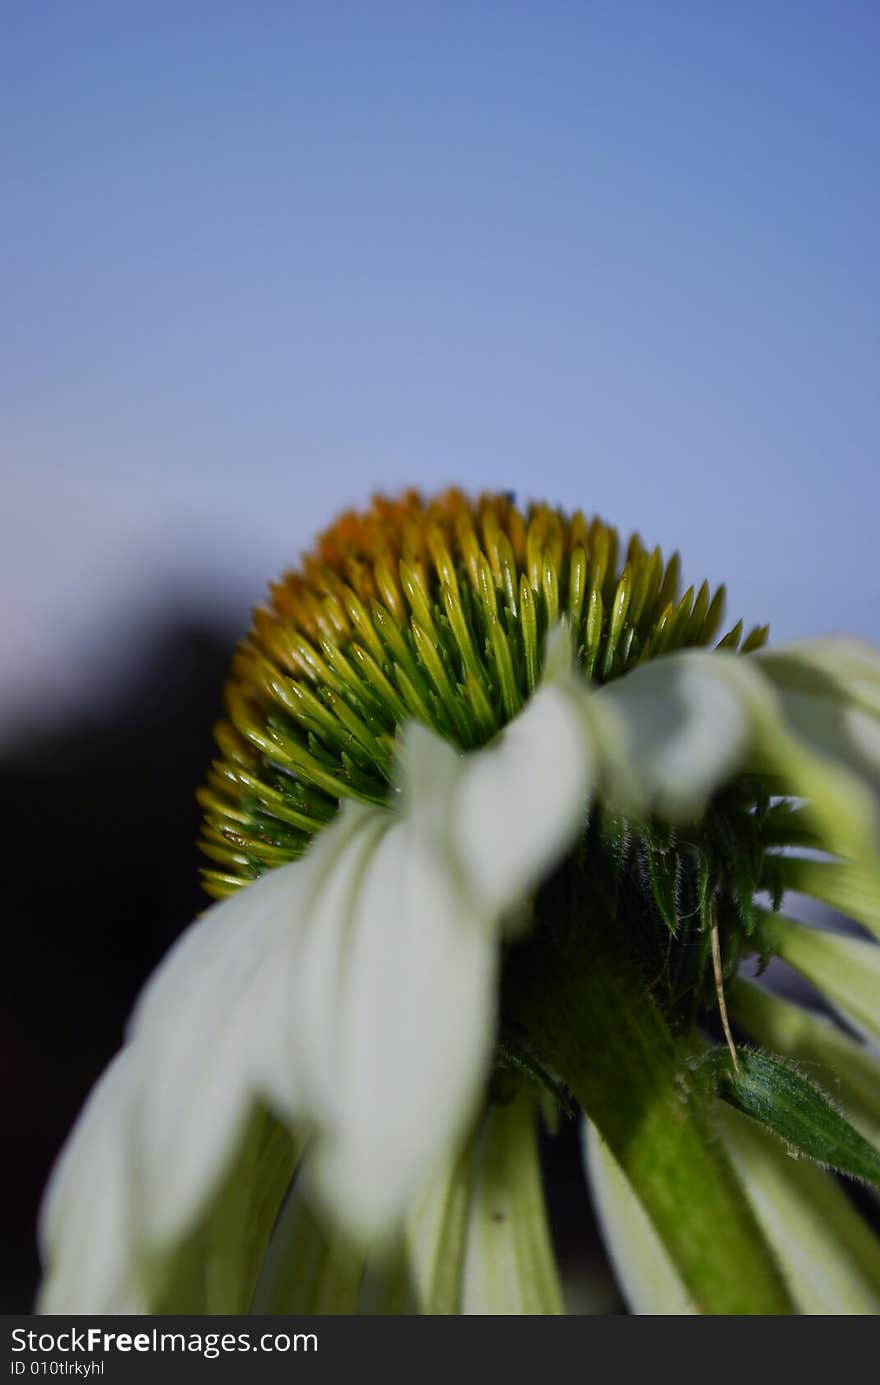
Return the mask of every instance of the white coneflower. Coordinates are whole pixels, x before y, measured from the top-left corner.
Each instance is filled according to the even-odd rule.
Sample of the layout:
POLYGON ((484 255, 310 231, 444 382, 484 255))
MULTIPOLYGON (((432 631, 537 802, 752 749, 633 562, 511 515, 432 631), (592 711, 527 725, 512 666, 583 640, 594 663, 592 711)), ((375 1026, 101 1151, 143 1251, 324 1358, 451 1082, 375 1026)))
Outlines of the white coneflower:
POLYGON ((452 492, 426 504, 416 494, 341 518, 258 612, 235 661, 216 761, 203 794, 207 889, 220 898, 174 945, 139 999, 124 1048, 94 1090, 55 1169, 44 1204, 42 1312, 562 1312, 538 1165, 536 1111, 547 1104, 579 1105, 590 1127, 586 1163, 610 1255, 633 1311, 726 1313, 875 1312, 880 1308, 880 1245, 825 1167, 869 1181, 880 1178, 880 1068, 851 1031, 880 1038, 880 951, 873 942, 802 925, 778 912, 786 888, 839 907, 880 937, 880 654, 845 639, 763 650, 766 631, 735 628, 714 647, 724 591, 678 592, 678 566, 595 520, 452 492), (803 974, 852 1025, 844 1030, 734 976, 745 959, 775 955, 803 974))

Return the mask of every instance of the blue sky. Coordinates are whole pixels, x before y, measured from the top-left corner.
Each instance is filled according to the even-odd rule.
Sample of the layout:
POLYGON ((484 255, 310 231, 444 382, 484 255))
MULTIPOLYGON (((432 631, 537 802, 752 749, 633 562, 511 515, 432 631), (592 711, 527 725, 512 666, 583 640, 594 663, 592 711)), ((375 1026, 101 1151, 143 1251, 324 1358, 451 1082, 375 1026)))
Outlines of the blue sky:
POLYGON ((193 587, 241 620, 263 585, 339 507, 405 484, 504 488, 592 511, 682 554, 690 578, 728 579, 732 610, 770 621, 778 637, 842 628, 880 639, 878 543, 880 380, 880 9, 873 3, 434 3, 35 3, 6 8, 0 24, 0 135, 4 196, 0 290, 5 309, 0 387, 5 484, 0 576, 15 598, 2 630, 9 677, 59 683, 98 656, 102 631, 126 608, 193 587))

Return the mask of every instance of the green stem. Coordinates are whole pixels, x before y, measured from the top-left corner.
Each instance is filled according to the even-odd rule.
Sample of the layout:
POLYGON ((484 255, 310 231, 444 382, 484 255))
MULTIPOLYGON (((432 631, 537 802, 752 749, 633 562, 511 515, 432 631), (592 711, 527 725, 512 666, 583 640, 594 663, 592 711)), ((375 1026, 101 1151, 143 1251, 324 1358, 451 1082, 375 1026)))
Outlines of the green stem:
POLYGON ((598 925, 591 919, 588 928, 582 919, 562 946, 556 929, 540 928, 537 941, 512 951, 505 977, 505 999, 512 1017, 526 1029, 539 1054, 560 1075, 601 1132, 654 1225, 700 1312, 712 1315, 796 1313, 775 1261, 715 1132, 711 1115, 713 1095, 690 1062, 694 1050, 673 1037, 632 959, 620 944, 620 929, 598 925))

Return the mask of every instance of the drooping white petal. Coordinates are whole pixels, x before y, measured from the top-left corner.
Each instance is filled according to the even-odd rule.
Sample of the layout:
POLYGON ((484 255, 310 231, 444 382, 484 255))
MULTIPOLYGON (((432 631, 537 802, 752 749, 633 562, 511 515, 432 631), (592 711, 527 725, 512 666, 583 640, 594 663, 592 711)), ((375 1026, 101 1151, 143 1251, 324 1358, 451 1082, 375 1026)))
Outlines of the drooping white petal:
POLYGON ((302 903, 353 832, 364 830, 358 815, 369 810, 385 825, 385 812, 354 808, 330 827, 308 859, 279 870, 208 911, 171 950, 143 992, 129 1028, 129 1042, 94 1090, 54 1171, 43 1208, 44 1310, 96 1312, 149 1311, 144 1274, 150 1270, 150 1291, 162 1295, 154 1273, 164 1261, 172 1273, 175 1249, 210 1205, 224 1173, 241 1150, 259 1090, 253 1075, 251 1024, 260 1011, 258 980, 270 973, 275 949, 297 936, 302 903))
MULTIPOLYGON (((361 1315, 447 1315, 460 1313, 466 1233, 473 1169, 474 1140, 470 1137, 430 1182, 408 1214, 400 1237, 360 1251, 335 1229, 332 1215, 322 1217, 310 1206, 313 1227, 321 1234, 318 1244, 329 1253, 315 1265, 321 1278, 317 1288, 324 1303, 341 1302, 339 1290, 348 1295, 336 1311, 351 1311, 351 1286, 355 1273, 361 1282, 355 1310, 361 1315)), ((272 1300, 280 1310, 295 1311, 284 1305, 303 1301, 298 1286, 284 1288, 294 1277, 303 1275, 316 1260, 313 1251, 304 1267, 297 1263, 303 1251, 290 1244, 290 1233, 299 1238, 302 1212, 295 1217, 284 1216, 279 1226, 266 1267, 259 1302, 268 1305, 266 1289, 275 1284, 272 1300)))
POLYGON ((757 1124, 730 1108, 718 1111, 723 1140, 763 1230, 773 1250, 799 1313, 809 1315, 876 1315, 880 1310, 880 1242, 830 1176, 807 1162, 790 1157, 780 1142, 761 1130, 757 1124))
POLYGON ((404 1231, 405 1271, 417 1311, 427 1315, 451 1315, 460 1312, 474 1151, 474 1140, 468 1139, 461 1150, 446 1163, 409 1214, 404 1231))
POLYGON ((278 934, 265 956, 256 993, 250 1005, 249 1051, 246 1056, 250 1078, 292 1125, 306 1113, 318 1129, 336 1120, 338 1104, 335 1088, 338 1059, 338 1032, 341 1016, 340 979, 346 967, 347 948, 354 931, 354 917, 369 862, 392 823, 392 816, 384 810, 345 804, 336 823, 324 831, 299 866, 320 861, 322 869, 313 872, 305 882, 295 925, 278 934), (336 848, 330 833, 341 832, 347 817, 350 829, 336 848))
MULTIPOLYGON (((454 1314, 460 1312, 468 1213, 474 1169, 474 1138, 468 1138, 425 1188, 408 1214, 400 1236, 369 1247, 362 1257, 363 1272, 358 1299, 358 1313, 370 1316, 393 1314, 454 1314)), ((341 1252, 347 1252, 350 1263, 354 1250, 333 1229, 333 1217, 327 1216, 321 1223, 325 1245, 338 1244, 337 1263, 341 1252)), ((295 1267, 295 1252, 290 1253, 291 1267, 295 1267)), ((279 1236, 283 1241, 285 1229, 279 1226, 279 1236)), ((281 1248, 273 1245, 273 1256, 281 1248)))
MULTIPOLYGON (((367 1239, 397 1222, 471 1120, 489 1067, 495 1022, 499 938, 490 918, 476 912, 457 884, 455 868, 439 842, 421 840, 416 821, 407 816, 387 831, 364 873, 339 952, 340 965, 333 978, 335 995, 326 987, 321 1015, 317 1001, 312 1008, 313 1038, 334 1055, 324 1075, 327 1088, 316 1087, 311 1099, 320 1123, 312 1174, 326 1205, 367 1239)), ((307 988, 312 973, 306 963, 300 982, 307 988)), ((445 743, 437 742, 438 753, 447 754, 445 743)))
POLYGON ((760 923, 760 939, 783 960, 813 983, 823 995, 864 1033, 880 1042, 880 948, 875 943, 841 936, 825 930, 800 924, 779 914, 765 916, 760 923))
POLYGON ((584 699, 585 714, 596 727, 605 797, 622 812, 641 817, 652 811, 673 821, 697 817, 707 798, 733 774, 747 769, 779 776, 784 791, 804 798, 806 819, 819 828, 823 845, 859 865, 862 894, 874 917, 880 916, 880 716, 877 709, 879 655, 865 647, 819 641, 743 657, 722 652, 680 651, 644 664, 584 699), (834 664, 839 654, 843 671, 834 664))
POLYGON ((274 971, 275 999, 266 999, 262 1067, 268 1092, 291 1115, 304 1097, 318 1137, 308 1176, 326 1205, 365 1240, 397 1222, 470 1124, 489 1067, 495 1022, 500 925, 504 914, 557 863, 582 822, 591 781, 591 750, 576 708, 566 691, 551 683, 541 687, 522 713, 488 749, 463 756, 424 727, 413 723, 403 736, 401 809, 359 862, 348 858, 332 887, 315 896, 302 941, 274 971), (283 1019, 283 1040, 270 1026, 279 1013, 283 1019))
POLYGON ((41 1314, 80 1314, 99 1311, 112 1315, 144 1312, 136 1267, 131 1258, 133 1212, 130 1191, 131 1148, 128 1115, 134 1088, 133 1073, 139 1058, 129 1045, 119 1053, 93 1089, 51 1174, 39 1218, 40 1252, 45 1271, 36 1309, 41 1314))
POLYGON ((277 1224, 270 1247, 263 1264, 250 1311, 254 1314, 346 1315, 356 1313, 364 1270, 363 1252, 352 1245, 338 1229, 330 1230, 322 1221, 298 1183, 292 1189, 277 1224))
MULTIPOLYGON (((327 1120, 313 1171, 325 1199, 366 1236, 397 1220, 471 1122, 490 1061, 495 1026, 499 926, 506 911, 541 880, 568 847, 582 821, 591 780, 590 750, 577 711, 562 689, 546 684, 491 748, 462 757, 422 726, 411 725, 404 740, 403 814, 384 836, 364 874, 347 932, 345 968, 337 972, 337 1001, 310 982, 307 961, 300 982, 311 994, 316 1036, 333 1014, 333 1061, 326 1080, 335 1109, 327 1120)), ((330 947, 331 927, 320 945, 330 947)))
POLYGON ((280 957, 287 958, 300 941, 313 896, 353 852, 355 843, 370 836, 384 820, 382 811, 352 804, 329 826, 307 858, 274 871, 236 895, 212 907, 169 953, 145 990, 129 1029, 140 1056, 137 1097, 133 1105, 136 1188, 144 1240, 160 1249, 178 1238, 200 1213, 240 1144, 258 1087, 254 1078, 254 1034, 264 1016, 264 996, 280 957))
POLYGON ((805 797, 805 812, 822 834, 823 846, 853 862, 860 871, 862 895, 874 918, 880 917, 880 713, 877 708, 879 655, 865 646, 819 640, 752 655, 740 662, 760 671, 774 698, 772 711, 765 700, 755 702, 757 766, 782 774, 788 792, 805 797))
POLYGON ((652 660, 602 688, 588 699, 586 710, 595 723, 603 769, 606 797, 619 811, 641 817, 654 812, 672 821, 687 821, 698 816, 708 798, 739 766, 747 751, 751 729, 747 690, 735 656, 693 650, 652 660))
POLYGON ((473 887, 481 907, 493 916, 508 910, 529 891, 568 848, 582 822, 594 776, 594 750, 568 686, 563 682, 546 682, 502 734, 497 744, 464 761, 452 802, 452 848, 473 887))
POLYGON ((534 1104, 530 1093, 523 1093, 508 1105, 489 1108, 476 1157, 475 1185, 469 1216, 462 1311, 466 1315, 558 1315, 564 1313, 557 1268, 548 1230, 538 1154, 534 1104))
POLYGON ((767 647, 749 656, 767 672, 778 686, 831 697, 880 716, 880 650, 844 635, 791 642, 778 648, 767 647))
POLYGON ((303 1134, 294 1135, 266 1109, 254 1109, 242 1145, 195 1227, 182 1240, 145 1264, 144 1280, 151 1313, 241 1314, 249 1311, 260 1267, 279 1213, 292 1182, 307 1137, 303 1134))
POLYGON ((698 1312, 671 1258, 616 1160, 597 1130, 584 1118, 583 1134, 586 1170, 605 1245, 619 1285, 631 1312, 638 1315, 690 1315, 698 1312))
POLYGON ((785 688, 778 695, 784 730, 784 737, 765 737, 765 754, 775 758, 783 772, 791 774, 811 801, 813 812, 822 818, 829 847, 875 867, 880 850, 880 719, 855 705, 785 688))
MULTIPOLYGON (((802 747, 847 771, 876 795, 880 787, 880 718, 838 695, 834 696, 784 688, 777 693, 787 729, 800 743, 802 747)), ((876 830, 876 803, 875 819, 871 826, 876 830)))
POLYGON ((750 1037, 766 1048, 796 1061, 805 1075, 814 1080, 840 1105, 847 1117, 868 1140, 880 1147, 880 1062, 867 1046, 851 1038, 830 1020, 789 1002, 759 986, 738 979, 727 995, 727 1002, 732 1016, 750 1037))
POLYGON ((880 907, 874 880, 860 867, 847 862, 792 855, 784 855, 779 858, 779 879, 786 888, 811 896, 861 923, 880 939, 880 907))

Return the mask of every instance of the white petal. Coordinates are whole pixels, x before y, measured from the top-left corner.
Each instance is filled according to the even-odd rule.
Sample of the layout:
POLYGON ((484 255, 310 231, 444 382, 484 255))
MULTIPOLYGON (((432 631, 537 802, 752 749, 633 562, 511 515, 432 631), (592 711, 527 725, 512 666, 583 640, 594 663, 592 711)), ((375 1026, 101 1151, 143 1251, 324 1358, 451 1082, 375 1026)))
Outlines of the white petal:
POLYGON ((452 1315, 460 1312, 474 1148, 474 1140, 468 1140, 457 1156, 449 1160, 414 1207, 407 1220, 404 1236, 406 1273, 413 1299, 420 1313, 431 1315, 452 1315))
POLYGON ((314 893, 339 859, 347 857, 352 841, 384 817, 380 810, 351 805, 321 836, 318 847, 303 860, 278 869, 213 908, 174 946, 148 985, 134 1015, 131 1032, 140 1055, 139 1090, 134 1107, 137 1186, 144 1237, 159 1248, 175 1240, 195 1221, 240 1145, 258 1088, 253 1076, 254 1031, 264 1016, 264 990, 270 985, 278 957, 287 957, 300 939, 314 893))
POLYGON ((370 1247, 368 1254, 352 1245, 331 1218, 319 1216, 299 1184, 280 1219, 254 1301, 253 1312, 356 1312, 361 1315, 447 1315, 460 1313, 467 1216, 471 1190, 474 1140, 469 1140, 426 1189, 409 1214, 401 1237, 393 1243, 370 1247))
POLYGON ((880 1310, 880 1243, 831 1177, 816 1167, 788 1155, 781 1143, 765 1133, 756 1123, 728 1108, 721 1108, 719 1116, 725 1144, 763 1230, 773 1250, 799 1313, 807 1315, 876 1315, 880 1310))
POLYGON ((304 926, 273 954, 263 974, 251 1038, 254 1079, 292 1123, 303 1116, 316 1131, 316 1146, 307 1173, 334 1217, 365 1241, 396 1223, 469 1120, 488 1067, 494 1023, 498 933, 463 894, 448 848, 449 830, 438 807, 453 786, 461 759, 449 745, 420 728, 411 728, 431 743, 404 797, 408 805, 426 803, 398 819, 380 810, 338 855, 307 903, 304 926))
POLYGON ((351 816, 327 829, 321 852, 272 874, 210 910, 176 944, 147 985, 131 1022, 129 1041, 95 1087, 52 1174, 41 1214, 41 1236, 46 1273, 40 1299, 42 1311, 122 1312, 144 1310, 143 1267, 169 1253, 206 1208, 225 1170, 240 1148, 258 1087, 251 1076, 250 1024, 261 1008, 253 1003, 258 978, 270 971, 274 948, 299 932, 298 902, 314 888, 315 877, 360 824, 356 807, 351 816))
POLYGON ((452 849, 477 894, 480 905, 491 917, 508 910, 533 888, 568 849, 584 819, 594 776, 594 753, 591 740, 572 695, 564 684, 547 682, 536 692, 520 715, 506 727, 496 744, 464 760, 452 804, 452 849))
MULTIPOLYGON (((227 900, 215 908, 165 961, 134 1021, 132 1041, 141 1056, 139 1090, 134 1112, 135 1186, 144 1238, 159 1249, 178 1238, 199 1216, 236 1151, 252 1107, 246 1064, 247 996, 263 960, 264 935, 260 910, 262 882, 228 901, 243 917, 230 919, 223 913, 227 900), (255 911, 251 918, 242 907, 250 904, 255 911)), ((270 880, 277 895, 290 880, 270 880)))
POLYGON ((799 924, 781 915, 771 915, 761 919, 760 937, 775 953, 814 984, 826 1000, 835 1006, 864 1033, 880 1042, 880 948, 875 943, 841 936, 828 931, 799 924))
POLYGON ((474 1157, 474 1140, 469 1140, 428 1186, 408 1217, 400 1241, 364 1249, 352 1244, 335 1221, 315 1208, 299 1180, 288 1198, 274 1232, 250 1309, 255 1313, 459 1314, 474 1157))
POLYGON ((587 702, 588 714, 595 719, 608 800, 620 811, 642 817, 653 812, 674 821, 686 821, 698 816, 710 795, 737 769, 748 748, 751 726, 746 683, 734 655, 689 651, 648 662, 597 691, 587 702))
POLYGON ((844 862, 791 855, 783 855, 779 857, 780 879, 786 888, 802 893, 822 902, 860 922, 880 939, 880 901, 875 881, 860 867, 844 862))
POLYGON ((364 1269, 363 1254, 350 1245, 338 1230, 329 1230, 322 1222, 297 1183, 291 1191, 280 1217, 261 1271, 251 1309, 252 1314, 350 1315, 356 1313, 364 1269))
POLYGON ((489 1067, 495 1023, 498 956, 498 935, 462 894, 443 844, 421 841, 414 821, 406 818, 386 832, 367 867, 341 947, 335 947, 329 927, 325 944, 340 964, 303 969, 302 985, 329 980, 312 1011, 316 1055, 322 1025, 324 1052, 333 1051, 324 1076, 327 1086, 313 1093, 315 1116, 320 1105, 320 1136, 313 1172, 326 1204, 365 1238, 376 1235, 399 1219, 471 1121, 489 1067))
POLYGON ((880 786, 880 718, 841 697, 784 688, 778 693, 788 727, 804 744, 863 778, 876 789, 880 786))
POLYGON ((346 805, 333 825, 323 831, 308 855, 297 866, 311 866, 308 878, 301 881, 295 924, 271 939, 251 1002, 247 1061, 251 1080, 292 1125, 304 1117, 319 1129, 336 1121, 340 1102, 336 1086, 339 1067, 340 1029, 343 1003, 340 991, 366 868, 393 819, 386 810, 346 805))
POLYGON ((324 1203, 362 1238, 372 1238, 396 1223, 462 1137, 473 1118, 490 1065, 496 1010, 501 916, 550 870, 575 836, 584 815, 591 762, 580 717, 566 692, 546 684, 492 747, 463 757, 421 725, 407 727, 403 748, 402 811, 361 864, 347 865, 336 901, 314 900, 321 917, 294 958, 296 974, 287 976, 288 1071, 302 1067, 309 1114, 320 1134, 310 1175, 324 1203))
POLYGON ((880 651, 868 644, 846 637, 834 637, 797 641, 778 648, 768 647, 749 656, 782 687, 828 695, 880 715, 880 651))
POLYGON ((785 792, 806 798, 805 812, 820 831, 824 846, 857 863, 874 910, 880 911, 880 717, 876 714, 880 688, 880 656, 867 648, 821 641, 743 657, 722 652, 682 651, 648 662, 585 699, 585 712, 597 729, 606 797, 621 811, 642 817, 651 811, 676 821, 698 816, 708 797, 731 775, 745 769, 781 775, 785 792))
POLYGON ((270 1113, 261 1109, 253 1112, 243 1145, 194 1229, 167 1253, 148 1262, 146 1277, 152 1313, 243 1314, 250 1309, 257 1277, 277 1219, 291 1185, 305 1142, 305 1136, 294 1136, 270 1113))
POLYGON ((639 1315, 690 1315, 698 1311, 654 1227, 609 1148, 596 1129, 585 1118, 583 1128, 586 1168, 603 1237, 618 1282, 632 1313, 639 1315))
POLYGON ((476 1158, 476 1179, 469 1219, 462 1311, 465 1315, 561 1315, 564 1311, 557 1269, 548 1229, 538 1151, 534 1103, 529 1093, 523 1093, 508 1105, 491 1107, 486 1117, 476 1158))
POLYGON ((39 1237, 44 1276, 36 1310, 42 1314, 143 1313, 136 1265, 132 1261, 131 1149, 129 1143, 128 1111, 134 1089, 133 1072, 138 1058, 129 1046, 118 1054, 92 1091, 53 1170, 40 1212, 39 1237))
POLYGON ((358 1312, 363 1315, 455 1315, 460 1314, 468 1215, 471 1194, 474 1140, 468 1140, 456 1156, 449 1160, 426 1188, 408 1215, 402 1234, 390 1249, 386 1243, 368 1262, 358 1312))
POLYGON ((815 641, 749 656, 741 662, 761 671, 774 693, 776 714, 757 708, 759 765, 783 775, 788 791, 806 798, 805 811, 822 833, 823 846, 853 861, 861 871, 863 892, 875 913, 880 914, 880 690, 880 654, 851 642, 815 641))

